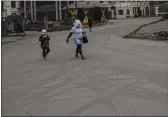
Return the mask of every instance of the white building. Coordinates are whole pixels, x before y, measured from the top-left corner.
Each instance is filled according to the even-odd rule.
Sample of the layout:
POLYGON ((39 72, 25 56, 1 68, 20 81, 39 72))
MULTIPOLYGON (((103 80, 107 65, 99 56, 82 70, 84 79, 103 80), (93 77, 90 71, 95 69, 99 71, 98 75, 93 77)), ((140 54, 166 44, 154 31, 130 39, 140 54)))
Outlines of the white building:
MULTIPOLYGON (((20 15, 23 13, 24 13, 24 17, 26 18, 29 12, 26 10, 27 6, 26 3, 30 2, 28 1, 13 1, 9 0, 7 1, 3 0, 2 5, 3 3, 3 8, 4 8, 2 13, 2 17, 6 17, 15 13, 15 14, 20 15), (21 7, 21 2, 23 2, 22 6, 21 7), (23 11, 21 10, 23 7, 24 10, 23 11)), ((33 14, 34 10, 33 12, 33 3, 36 3, 32 1, 29 3, 31 4, 30 9, 31 12, 29 13, 33 14)), ((36 6, 35 4, 34 6, 36 6)), ((32 16, 33 18, 33 15, 32 16)))
MULTIPOLYGON (((96 1, 92 0, 90 1, 77 1, 80 2, 85 2, 87 4, 93 4, 93 2, 96 6, 99 2, 100 3, 106 7, 108 8, 109 14, 112 20, 113 19, 120 19, 132 17, 137 16, 141 16, 143 17, 150 16, 150 12, 149 1, 116 1, 96 1)), ((3 3, 4 8, 4 12, 2 14, 3 17, 5 17, 12 14, 13 13, 17 13, 15 14, 21 15, 22 12, 23 14, 23 10, 21 13, 20 8, 22 7, 22 9, 25 4, 25 6, 27 6, 25 0, 23 6, 21 6, 20 5, 20 1, 6 1, 4 0, 3 3)), ((30 6, 29 12, 28 12, 25 7, 24 8, 24 14, 25 18, 27 17, 28 13, 32 14, 31 15, 31 19, 37 20, 36 19, 36 10, 35 6, 37 5, 32 5, 37 3, 32 1, 31 1, 30 6)), ((58 10, 58 8, 55 9, 58 10)), ((58 14, 61 15, 61 13, 58 14)))
POLYGON ((150 9, 149 5, 149 1, 130 1, 126 2, 118 2, 115 4, 116 14, 116 18, 118 19, 131 18, 135 16, 139 17, 143 17, 150 16, 150 12, 149 8, 150 9))
MULTIPOLYGON (((6 17, 13 14, 14 13, 18 14, 16 15, 20 15, 24 14, 24 18, 26 19, 30 16, 31 18, 28 19, 35 20, 37 19, 37 14, 36 14, 38 9, 37 8, 36 2, 38 2, 33 0, 31 1, 16 1, 12 0, 14 1, 8 0, 9 1, 3 0, 2 5, 3 3, 3 8, 2 17, 6 17)), ((56 18, 58 21, 58 14, 60 18, 62 17, 61 6, 61 1, 55 1, 55 11, 59 11, 60 12, 56 12, 56 18)))
POLYGON ((134 17, 133 10, 131 6, 131 3, 130 2, 126 2, 122 3, 118 2, 115 4, 116 12, 116 18, 118 19, 122 19, 127 18, 134 17))
POLYGON ((119 19, 130 18, 136 16, 143 17, 150 16, 150 10, 149 1, 79 1, 82 2, 86 2, 87 4, 96 3, 94 4, 100 3, 107 7, 109 12, 109 14, 112 20, 113 19, 119 19))
POLYGON ((131 6, 133 9, 133 11, 135 15, 139 15, 143 17, 150 16, 150 6, 149 1, 131 1, 131 6))
POLYGON ((20 1, 3 1, 2 4, 3 4, 4 12, 2 12, 2 17, 5 17, 10 15, 14 13, 19 14, 20 14, 19 11, 20 5, 20 1))

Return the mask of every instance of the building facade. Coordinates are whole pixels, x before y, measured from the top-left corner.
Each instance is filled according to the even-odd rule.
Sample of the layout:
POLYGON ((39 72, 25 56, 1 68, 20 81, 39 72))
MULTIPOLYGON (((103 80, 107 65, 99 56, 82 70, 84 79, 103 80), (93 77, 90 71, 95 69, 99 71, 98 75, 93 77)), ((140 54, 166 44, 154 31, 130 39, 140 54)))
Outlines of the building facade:
MULTIPOLYGON (((52 17, 49 19, 54 20, 62 20, 65 14, 62 9, 63 7, 67 7, 68 9, 67 3, 68 5, 75 2, 73 1, 4 1, 6 0, 2 1, 2 6, 4 7, 1 7, 2 11, 2 17, 6 17, 14 13, 18 15, 22 15, 25 19, 37 20, 41 20, 44 16, 52 17), (51 8, 48 7, 53 7, 51 8)), ((80 2, 82 2, 89 6, 89 4, 94 4, 96 7, 99 3, 108 9, 108 13, 109 19, 121 19, 133 17, 140 17, 157 16, 161 14, 164 14, 166 7, 165 3, 167 2, 165 1, 119 1, 96 1, 93 0, 89 1, 79 1, 77 2, 76 7, 81 4, 77 4, 80 2)))
POLYGON ((93 4, 94 2, 96 6, 97 3, 99 3, 103 5, 107 8, 108 8, 108 11, 109 19, 121 19, 135 17, 145 17, 150 16, 150 8, 149 1, 81 1, 79 2, 84 2, 88 4, 93 4))
MULTIPOLYGON (((33 20, 37 20, 37 14, 39 14, 39 11, 38 11, 41 6, 48 5, 54 5, 54 11, 56 15, 56 19, 54 20, 58 20, 58 14, 61 18, 62 16, 60 15, 62 15, 61 11, 62 5, 61 6, 62 1, 5 1, 5 0, 1 2, 3 4, 2 17, 6 17, 12 15, 14 13, 18 15, 22 15, 25 19, 33 20)), ((43 16, 46 16, 48 14, 46 13, 42 13, 45 14, 47 14, 43 16)), ((43 9, 46 10, 47 13, 47 9, 43 9)), ((44 18, 43 19, 44 21, 44 18)))

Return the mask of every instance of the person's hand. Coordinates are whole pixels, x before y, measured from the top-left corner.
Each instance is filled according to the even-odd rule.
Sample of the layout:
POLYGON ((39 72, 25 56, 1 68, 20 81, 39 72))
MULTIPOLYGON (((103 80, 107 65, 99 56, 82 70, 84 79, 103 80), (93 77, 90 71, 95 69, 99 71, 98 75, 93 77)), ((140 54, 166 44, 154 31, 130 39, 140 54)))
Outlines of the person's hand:
POLYGON ((66 43, 69 43, 69 41, 70 40, 66 39, 66 43))

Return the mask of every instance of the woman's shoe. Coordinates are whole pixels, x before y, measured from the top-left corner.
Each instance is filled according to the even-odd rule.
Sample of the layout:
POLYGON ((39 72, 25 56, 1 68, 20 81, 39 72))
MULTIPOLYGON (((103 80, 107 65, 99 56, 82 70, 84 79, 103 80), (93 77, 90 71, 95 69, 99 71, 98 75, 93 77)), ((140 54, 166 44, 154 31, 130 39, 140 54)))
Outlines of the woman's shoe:
POLYGON ((47 58, 45 57, 42 58, 44 59, 42 60, 47 61, 47 58))
POLYGON ((83 56, 80 58, 83 60, 85 60, 85 57, 83 56))
POLYGON ((79 58, 78 54, 74 55, 77 57, 75 58, 79 58))

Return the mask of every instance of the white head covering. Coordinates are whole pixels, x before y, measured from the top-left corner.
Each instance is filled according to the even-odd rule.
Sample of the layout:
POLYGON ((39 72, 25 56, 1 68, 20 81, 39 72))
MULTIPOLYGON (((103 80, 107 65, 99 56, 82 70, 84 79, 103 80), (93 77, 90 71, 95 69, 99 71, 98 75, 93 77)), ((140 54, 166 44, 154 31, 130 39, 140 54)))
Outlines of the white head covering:
POLYGON ((81 20, 75 20, 74 25, 74 26, 78 27, 82 27, 82 25, 80 21, 81 20))
POLYGON ((47 34, 47 32, 44 28, 41 33, 42 34, 47 34))

